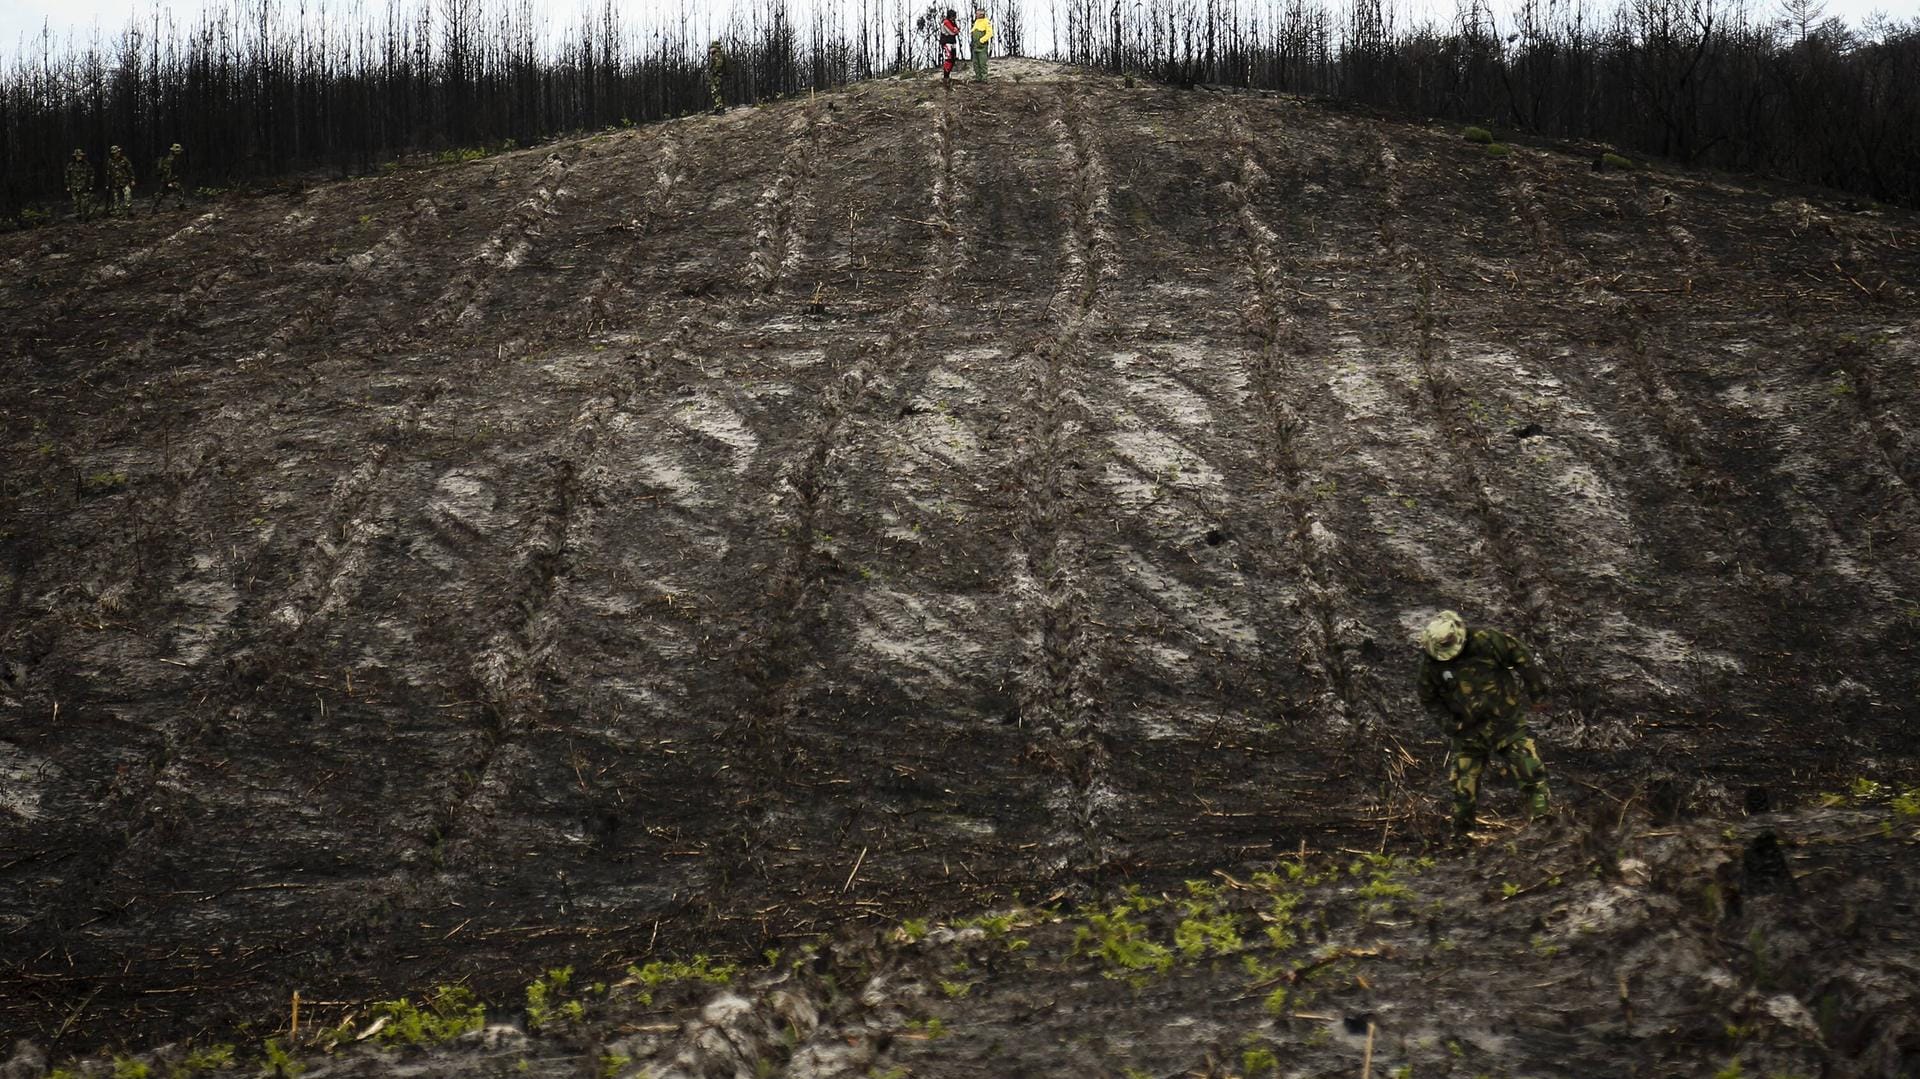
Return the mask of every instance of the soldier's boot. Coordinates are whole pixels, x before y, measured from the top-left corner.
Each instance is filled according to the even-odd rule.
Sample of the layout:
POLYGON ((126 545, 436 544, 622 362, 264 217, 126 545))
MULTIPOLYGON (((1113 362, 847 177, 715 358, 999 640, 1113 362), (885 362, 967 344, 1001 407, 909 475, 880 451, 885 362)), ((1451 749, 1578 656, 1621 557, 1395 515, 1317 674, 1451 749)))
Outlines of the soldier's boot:
POLYGON ((1477 813, 1475 809, 1469 807, 1463 814, 1457 807, 1452 818, 1452 836, 1456 839, 1464 839, 1470 837, 1478 826, 1477 813))
POLYGON ((1521 737, 1507 745, 1502 755, 1516 777, 1522 794, 1526 800, 1529 819, 1550 821, 1552 814, 1546 770, 1539 758, 1534 740, 1530 737, 1521 737))
POLYGON ((1456 752, 1451 766, 1450 781, 1452 792, 1452 820, 1454 836, 1461 837, 1470 834, 1477 824, 1477 792, 1485 761, 1471 753, 1456 752))

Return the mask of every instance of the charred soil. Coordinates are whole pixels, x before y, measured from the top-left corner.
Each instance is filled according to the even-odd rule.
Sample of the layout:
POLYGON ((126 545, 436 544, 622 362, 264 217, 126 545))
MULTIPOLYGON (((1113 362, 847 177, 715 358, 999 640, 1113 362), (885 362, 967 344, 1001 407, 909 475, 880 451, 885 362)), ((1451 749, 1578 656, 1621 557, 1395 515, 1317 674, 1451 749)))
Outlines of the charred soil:
MULTIPOLYGON (((1554 708, 1535 728, 1562 801, 1584 820, 1614 819, 1651 778, 1664 810, 1730 815, 1751 787, 1789 805, 1858 777, 1913 778, 1920 611, 1920 221, 1698 175, 1589 171, 1584 160, 1518 147, 1497 158, 1449 130, 1360 119, 1287 98, 1164 89, 1016 61, 983 88, 907 79, 441 167, 113 222, 0 236, 10 387, 0 410, 0 1029, 64 1046, 177 1038, 277 1013, 297 987, 325 1023, 427 985, 463 981, 502 1001, 546 967, 609 971, 658 955, 753 954, 823 933, 1142 884, 1153 894, 1300 850, 1414 850, 1444 827, 1443 744, 1411 700, 1412 633, 1441 606, 1525 637, 1554 676, 1554 708)), ((1604 983, 1592 992, 1611 1032, 1563 1058, 1649 1036, 1604 983)), ((1910 884, 1913 846, 1892 838, 1883 853, 1910 884)), ((1856 1031, 1860 1060, 1907 1035, 1856 1031)), ((1243 1029, 1206 1028, 1220 1053, 1243 1029)))

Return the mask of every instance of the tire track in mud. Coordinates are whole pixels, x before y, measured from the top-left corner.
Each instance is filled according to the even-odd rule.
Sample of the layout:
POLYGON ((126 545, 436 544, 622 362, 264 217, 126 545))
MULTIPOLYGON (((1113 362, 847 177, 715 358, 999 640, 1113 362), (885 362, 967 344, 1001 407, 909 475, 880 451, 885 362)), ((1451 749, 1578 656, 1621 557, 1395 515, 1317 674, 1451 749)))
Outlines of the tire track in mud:
POLYGON ((599 327, 604 329, 612 315, 611 295, 623 288, 632 277, 643 241, 655 234, 662 220, 670 216, 686 183, 686 174, 682 161, 681 138, 678 130, 669 130, 660 141, 652 186, 642 198, 643 212, 624 227, 632 236, 607 267, 601 271, 578 304, 578 314, 568 318, 569 328, 590 335, 599 327))
POLYGON ((568 424, 558 449, 549 453, 551 472, 550 499, 515 544, 516 561, 495 617, 501 624, 471 662, 470 672, 485 714, 478 745, 458 770, 448 798, 435 814, 427 845, 448 842, 449 854, 469 854, 486 839, 474 827, 487 821, 512 787, 511 777, 498 774, 516 764, 513 748, 547 719, 549 706, 540 676, 563 622, 573 555, 589 543, 613 465, 606 459, 607 432, 639 392, 642 379, 695 336, 695 324, 685 320, 644 353, 633 354, 605 388, 588 399, 568 424))
MULTIPOLYGON (((180 703, 152 727, 153 754, 141 767, 123 770, 99 800, 94 822, 106 822, 105 843, 75 854, 72 869, 40 904, 36 917, 46 925, 36 933, 34 921, 19 930, 34 945, 60 946, 65 936, 108 915, 96 907, 124 857, 152 827, 161 809, 156 796, 167 773, 206 736, 215 720, 203 694, 190 701, 183 691, 180 703)), ((185 519, 191 505, 224 479, 227 455, 257 419, 231 403, 218 411, 216 424, 187 449, 184 456, 193 462, 186 471, 171 478, 172 488, 166 497, 149 502, 138 514, 140 522, 130 529, 132 536, 151 535, 165 524, 185 519)), ((95 588, 87 600, 97 616, 115 612, 132 601, 139 580, 150 575, 145 544, 131 543, 138 555, 125 580, 95 588)), ((24 634, 35 633, 44 619, 19 627, 24 634)), ((71 617, 55 608, 45 618, 65 621, 71 617)), ((58 605, 69 585, 47 598, 58 605)), ((14 642, 8 641, 8 652, 16 652, 14 642)))
POLYGON ((1398 161, 1382 138, 1379 153, 1385 184, 1380 230, 1383 246, 1400 262, 1416 288, 1414 365, 1421 392, 1416 394, 1451 452, 1459 486, 1466 490, 1480 531, 1485 535, 1488 560, 1523 638, 1552 676, 1553 689, 1569 703, 1576 739, 1608 745, 1624 744, 1634 733, 1620 726, 1600 726, 1598 692, 1560 655, 1558 630, 1562 623, 1543 560, 1500 503, 1488 478, 1493 463, 1489 436, 1463 403, 1463 388, 1441 364, 1436 307, 1437 286, 1432 270, 1399 233, 1396 218, 1402 205, 1398 161))
POLYGON ((327 290, 269 333, 260 348, 247 358, 247 362, 266 362, 289 351, 293 342, 311 337, 330 338, 332 328, 352 298, 389 277, 391 271, 399 265, 422 231, 440 223, 438 204, 429 196, 422 196, 411 203, 405 220, 389 229, 368 248, 344 259, 350 278, 327 290))
POLYGON ((452 325, 469 325, 485 320, 484 307, 498 288, 501 277, 523 263, 544 236, 548 218, 557 217, 573 192, 565 186, 571 166, 557 151, 549 154, 538 174, 532 191, 465 261, 465 265, 419 320, 418 329, 431 332, 452 325))
POLYGON ((1109 230, 1111 178, 1074 97, 1068 98, 1048 126, 1068 175, 1067 214, 1061 270, 1049 308, 1053 329, 1024 355, 1027 385, 1019 405, 1027 428, 1012 468, 1018 494, 1016 541, 1023 563, 1015 569, 1016 587, 1027 595, 1021 614, 1025 635, 1039 646, 1016 679, 1022 724, 1039 729, 1038 762, 1063 777, 1056 817, 1066 820, 1065 834, 1056 836, 1055 870, 1077 875, 1098 871, 1106 862, 1103 807, 1108 801, 1108 709, 1101 670, 1102 651, 1084 583, 1089 573, 1085 539, 1077 529, 1080 499, 1065 472, 1071 438, 1088 424, 1084 404, 1067 385, 1102 317, 1100 302, 1118 273, 1118 248, 1109 230))
MULTIPOLYGON (((793 751, 788 736, 806 694, 809 613, 833 587, 825 578, 826 561, 818 547, 817 526, 824 501, 836 487, 843 462, 839 451, 850 413, 897 368, 925 330, 960 262, 938 259, 884 322, 891 327, 878 341, 858 347, 850 362, 841 351, 828 348, 829 386, 802 442, 808 448, 778 482, 771 527, 786 538, 769 576, 767 605, 773 616, 760 633, 749 627, 734 645, 734 670, 767 705, 738 719, 729 726, 728 738, 758 755, 762 766, 784 762, 793 751)), ((954 233, 956 218, 951 105, 937 114, 930 152, 932 231, 937 236, 954 233)), ((776 288, 786 267, 797 264, 802 250, 793 212, 777 210, 757 236, 748 271, 766 289, 776 288), (783 235, 776 242, 761 243, 776 231, 783 235)), ((791 206, 806 199, 789 177, 812 177, 811 150, 791 149, 761 208, 778 192, 777 205, 791 206)), ((807 140, 815 138, 816 119, 808 115, 807 140)), ((894 392, 910 398, 917 381, 894 392)), ((748 769, 764 781, 778 773, 748 769)))
POLYGON ((1341 540, 1313 509, 1312 482, 1297 446, 1306 421, 1288 396, 1308 384, 1298 363, 1310 347, 1293 316, 1285 278, 1292 268, 1282 256, 1286 241, 1260 217, 1253 200, 1271 180, 1251 151, 1253 137, 1236 121, 1230 137, 1241 148, 1236 179, 1226 184, 1242 234, 1252 295, 1242 315, 1256 342, 1251 378, 1263 421, 1259 452, 1265 472, 1278 479, 1277 506, 1262 507, 1260 516, 1273 521, 1264 538, 1276 561, 1294 565, 1303 600, 1296 601, 1309 645, 1302 664, 1322 686, 1320 724, 1347 728, 1359 723, 1378 727, 1377 719, 1361 719, 1354 672, 1345 656, 1354 643, 1337 554, 1341 540))
MULTIPOLYGON (((1606 311, 1595 336, 1620 341, 1613 353, 1623 359, 1646 415, 1652 416, 1657 434, 1690 478, 1689 487, 1704 494, 1700 507, 1719 523, 1712 532, 1731 546, 1703 576, 1709 580, 1725 581, 1730 571, 1741 593, 1756 596, 1770 617, 1785 623, 1795 619, 1802 602, 1770 572, 1747 573, 1747 567, 1764 567, 1778 560, 1778 553, 1764 548, 1752 521, 1776 515, 1764 505, 1779 492, 1756 492, 1715 461, 1710 449, 1715 438, 1667 378, 1644 309, 1591 276, 1574 282, 1575 292, 1606 311)), ((1827 675, 1809 662, 1799 648, 1748 657, 1767 666, 1778 684, 1800 687, 1823 686, 1827 675)), ((1814 538, 1849 551, 1871 566, 1872 554, 1860 555, 1827 520, 1809 496, 1788 483, 1791 494, 1784 498, 1791 516, 1821 523, 1814 538)), ((1564 265, 1582 261, 1556 231, 1537 235, 1542 261, 1564 265)), ((1525 216, 1543 220, 1548 217, 1531 182, 1521 182, 1515 193, 1525 216)), ((1890 601, 1898 588, 1876 572, 1864 584, 1890 601)), ((1851 378, 1857 366, 1861 378, 1872 379, 1868 369, 1836 354, 1834 363, 1851 378)), ((1864 421, 1869 430, 1860 438, 1870 456, 1877 440, 1870 421, 1864 421)), ((1911 492, 1899 492, 1900 476, 1889 471, 1896 496, 1906 493, 1905 510, 1912 514, 1911 492)), ((1638 606, 1658 608, 1658 603, 1641 602, 1638 606)), ((1708 538, 1702 549, 1717 546, 1708 538)), ((1823 565, 1816 572, 1832 572, 1823 565)))
POLYGON ((772 291, 783 283, 788 273, 800 263, 804 246, 804 227, 812 208, 809 193, 817 171, 815 157, 825 129, 830 126, 817 108, 809 108, 799 120, 799 130, 790 133, 789 143, 773 180, 764 190, 755 209, 755 217, 761 224, 755 232, 744 272, 746 285, 764 291, 772 291))

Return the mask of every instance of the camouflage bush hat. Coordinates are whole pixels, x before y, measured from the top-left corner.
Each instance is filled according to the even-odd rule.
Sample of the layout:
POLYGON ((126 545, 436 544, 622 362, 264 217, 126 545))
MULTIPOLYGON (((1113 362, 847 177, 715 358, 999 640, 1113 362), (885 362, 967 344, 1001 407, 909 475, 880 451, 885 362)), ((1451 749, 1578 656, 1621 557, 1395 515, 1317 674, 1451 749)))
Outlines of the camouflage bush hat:
POLYGON ((84 149, 76 148, 73 152, 72 156, 76 159, 84 158, 85 154, 84 149))
POLYGON ((1463 650, 1466 639, 1466 629, 1463 618, 1455 611, 1445 609, 1429 622, 1422 634, 1421 644, 1426 653, 1436 660, 1445 661, 1455 658, 1463 650))
POLYGON ((171 145, 170 152, 177 154, 183 152, 183 148, 182 144, 176 142, 171 145))

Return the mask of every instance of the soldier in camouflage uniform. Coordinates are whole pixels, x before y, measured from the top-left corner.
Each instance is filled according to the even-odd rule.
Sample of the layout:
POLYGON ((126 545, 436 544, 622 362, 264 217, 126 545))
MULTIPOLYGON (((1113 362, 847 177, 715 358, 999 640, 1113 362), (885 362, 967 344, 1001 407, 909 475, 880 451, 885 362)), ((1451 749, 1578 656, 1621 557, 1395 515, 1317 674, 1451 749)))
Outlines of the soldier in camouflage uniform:
POLYGON ((714 114, 722 114, 725 109, 725 100, 723 90, 723 78, 726 66, 726 55, 720 40, 713 40, 710 46, 708 57, 707 82, 714 114))
POLYGON ((65 188, 71 198, 74 216, 83 222, 91 217, 93 197, 93 170, 83 149, 76 148, 65 170, 65 188))
POLYGON ((182 145, 177 142, 171 145, 169 155, 157 161, 154 206, 156 211, 166 196, 171 193, 182 207, 187 206, 187 198, 184 191, 185 173, 182 145))
POLYGON ((131 213, 133 188, 135 183, 135 171, 131 162, 124 154, 120 145, 110 146, 110 155, 107 165, 111 211, 114 215, 131 213))
POLYGON ((1492 629, 1469 629, 1457 612, 1443 611, 1424 629, 1418 683, 1419 698, 1452 741, 1453 826, 1456 834, 1466 835, 1476 823, 1477 792, 1482 773, 1490 762, 1500 761, 1515 775, 1532 819, 1545 818, 1550 812, 1547 776, 1526 722, 1527 699, 1539 700, 1545 689, 1544 677, 1523 644, 1508 635, 1492 629))

